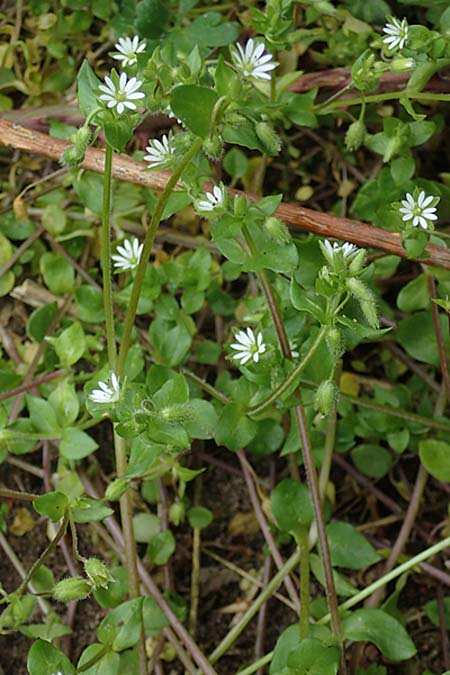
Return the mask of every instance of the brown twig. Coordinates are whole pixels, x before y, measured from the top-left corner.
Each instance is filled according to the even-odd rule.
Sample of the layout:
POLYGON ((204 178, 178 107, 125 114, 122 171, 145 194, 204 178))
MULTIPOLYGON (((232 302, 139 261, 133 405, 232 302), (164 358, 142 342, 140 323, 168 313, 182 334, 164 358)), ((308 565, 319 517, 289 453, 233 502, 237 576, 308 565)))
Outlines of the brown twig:
POLYGON ((335 453, 333 457, 333 462, 341 468, 348 474, 358 483, 367 490, 371 492, 377 499, 395 513, 401 513, 402 509, 393 499, 386 495, 373 484, 372 481, 361 474, 348 462, 340 454, 335 453))
MULTIPOLYGON (((37 350, 29 366, 24 378, 23 386, 30 384, 35 370, 49 343, 45 339, 45 337, 50 336, 56 329, 61 319, 64 315, 71 303, 71 296, 67 295, 61 307, 59 307, 57 313, 47 329, 46 333, 37 350)), ((12 407, 9 417, 9 424, 12 424, 16 420, 19 413, 23 398, 23 392, 16 396, 17 397, 12 407)))
POLYGON ((39 225, 33 233, 17 248, 13 254, 0 268, 0 277, 4 275, 7 271, 11 269, 20 258, 25 251, 40 237, 44 229, 42 225, 39 225))
MULTIPOLYGON (((326 70, 303 74, 289 87, 290 91, 300 93, 309 91, 315 88, 321 88, 342 89, 351 84, 351 69, 340 67, 326 70)), ((403 89, 410 77, 410 73, 386 73, 381 76, 378 88, 369 93, 381 93, 403 89)), ((450 90, 449 82, 434 75, 427 84, 426 90, 449 94, 450 90)), ((346 96, 354 96, 358 90, 348 90, 346 96)))
MULTIPOLYGON (((294 229, 305 230, 324 237, 330 237, 351 242, 364 247, 372 247, 406 258, 407 254, 401 243, 401 238, 399 234, 377 228, 365 223, 335 216, 294 205, 282 203, 275 213, 294 229)), ((0 118, 0 144, 40 155, 58 161, 69 143, 9 122, 0 118)), ((148 171, 146 163, 137 161, 125 155, 116 155, 113 169, 113 178, 158 190, 163 190, 171 174, 167 171, 148 171)), ((430 243, 426 249, 428 255, 427 264, 450 269, 450 250, 430 243)), ((81 166, 85 169, 103 174, 105 154, 103 150, 90 147, 81 166)), ((242 194, 251 199, 257 199, 257 196, 232 190, 232 194, 242 194)))
POLYGON ((38 378, 32 381, 26 382, 18 386, 13 389, 0 393, 0 401, 13 397, 28 391, 42 384, 64 376, 66 373, 66 369, 60 369, 58 370, 38 378))

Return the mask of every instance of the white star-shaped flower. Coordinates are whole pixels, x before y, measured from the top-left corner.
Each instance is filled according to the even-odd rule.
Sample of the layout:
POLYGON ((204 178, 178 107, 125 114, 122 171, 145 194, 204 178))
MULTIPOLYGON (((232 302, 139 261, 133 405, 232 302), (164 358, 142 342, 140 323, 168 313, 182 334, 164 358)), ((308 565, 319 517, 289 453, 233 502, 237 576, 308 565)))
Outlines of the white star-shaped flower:
POLYGON ((126 73, 121 73, 117 82, 117 76, 114 72, 116 83, 108 76, 105 77, 105 84, 100 85, 99 88, 103 92, 99 97, 100 100, 105 102, 108 108, 116 108, 118 113, 122 114, 126 108, 135 111, 137 107, 134 101, 144 98, 145 93, 138 91, 143 82, 134 77, 128 79, 126 73))
POLYGON ((153 167, 162 165, 168 163, 174 156, 174 150, 171 144, 171 140, 167 135, 163 135, 161 140, 155 139, 149 140, 149 145, 145 148, 148 154, 143 157, 153 167))
POLYGON ((140 244, 137 238, 131 240, 126 239, 123 243, 123 246, 117 246, 116 254, 111 256, 114 263, 115 271, 119 273, 125 271, 134 269, 138 267, 143 248, 143 244, 140 244))
POLYGON ((231 357, 235 360, 240 361, 240 365, 243 365, 253 358, 254 363, 258 363, 260 359, 260 355, 266 351, 266 346, 263 341, 263 337, 261 332, 255 334, 251 328, 247 328, 246 331, 238 331, 235 336, 236 342, 230 345, 230 348, 238 352, 231 357))
POLYGON ((383 43, 386 44, 388 49, 392 51, 398 49, 402 50, 408 38, 408 25, 405 17, 401 21, 395 17, 391 17, 391 23, 388 22, 383 29, 383 32, 388 36, 383 38, 383 43))
POLYGON ((272 54, 268 52, 264 54, 265 48, 263 42, 255 43, 251 37, 246 44, 245 49, 238 43, 230 48, 231 58, 238 73, 245 78, 249 78, 271 80, 270 71, 276 68, 278 62, 272 61, 272 54))
POLYGON ((133 38, 127 37, 118 39, 118 41, 114 46, 118 52, 111 55, 116 60, 120 61, 122 66, 126 67, 135 65, 137 61, 137 55, 145 50, 146 44, 145 40, 139 41, 139 36, 134 36, 133 38))
POLYGON ((218 186, 214 186, 212 193, 208 192, 204 193, 204 198, 198 202, 198 207, 200 210, 210 212, 219 207, 219 208, 223 206, 225 197, 225 192, 223 187, 218 186))
POLYGON ((431 221, 437 220, 436 207, 429 205, 437 198, 431 195, 427 196, 423 189, 419 194, 417 200, 409 193, 406 194, 406 198, 401 202, 402 206, 399 210, 402 214, 402 220, 406 222, 412 220, 412 225, 415 227, 419 226, 425 230, 433 227, 431 221))
POLYGON ((322 251, 328 262, 332 265, 335 257, 337 254, 342 253, 344 260, 354 256, 358 251, 358 247, 353 244, 346 242, 342 244, 335 242, 332 244, 329 240, 325 240, 322 245, 322 251))
POLYGON ((120 397, 120 381, 116 374, 112 372, 107 382, 98 382, 99 389, 95 389, 91 392, 90 399, 95 403, 103 404, 108 403, 114 403, 118 401, 120 397))

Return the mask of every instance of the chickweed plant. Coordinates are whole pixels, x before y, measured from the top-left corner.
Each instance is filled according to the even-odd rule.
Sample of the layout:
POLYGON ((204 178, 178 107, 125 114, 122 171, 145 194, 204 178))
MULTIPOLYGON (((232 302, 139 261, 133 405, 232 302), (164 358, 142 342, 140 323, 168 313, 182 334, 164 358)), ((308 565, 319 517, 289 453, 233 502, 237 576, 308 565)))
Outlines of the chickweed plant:
POLYGON ((0 632, 11 642, 18 631, 30 639, 27 666, 29 675, 144 675, 151 672, 227 673, 285 675, 382 675, 389 672, 440 673, 449 668, 448 642, 437 637, 448 630, 450 599, 441 592, 450 579, 439 557, 450 544, 447 512, 425 504, 444 501, 450 478, 450 423, 445 417, 450 393, 448 317, 450 287, 447 226, 450 213, 447 135, 450 10, 442 0, 386 2, 268 0, 264 2, 202 2, 195 0, 91 2, 34 0, 18 4, 6 56, 2 108, 20 107, 14 88, 21 62, 34 59, 27 37, 14 67, 20 32, 32 31, 47 60, 40 62, 44 80, 17 87, 28 108, 73 95, 76 80, 78 127, 52 113, 50 134, 67 142, 53 159, 61 161, 56 173, 29 181, 33 204, 26 194, 6 185, 1 238, 1 294, 24 307, 37 283, 41 291, 28 311, 22 339, 13 347, 5 324, 0 375, 0 458, 5 469, 32 469, 32 483, 1 476, 0 545, 21 579, 14 587, 5 579, 0 587, 0 632), (214 552, 224 483, 238 472, 263 536, 254 544, 256 559, 234 565, 228 539, 214 552), (235 620, 220 632, 203 607, 201 567, 212 560, 253 582, 253 593, 237 604, 235 620), (47 541, 31 563, 21 563, 9 542, 12 515, 21 504, 32 504, 34 516, 47 524, 47 541), (69 651, 72 609, 96 608, 91 643, 69 651), (287 229, 286 202, 307 202, 318 211, 318 226, 309 227, 312 211, 298 208, 306 233, 287 229), (423 624, 434 637, 435 662, 422 661, 416 639, 423 624), (48 64, 61 60, 61 76, 48 76, 48 64), (64 573, 52 566, 59 550, 64 553, 64 573), (98 160, 95 172, 85 169, 94 152, 98 160), (315 181, 329 186, 322 197, 315 181))

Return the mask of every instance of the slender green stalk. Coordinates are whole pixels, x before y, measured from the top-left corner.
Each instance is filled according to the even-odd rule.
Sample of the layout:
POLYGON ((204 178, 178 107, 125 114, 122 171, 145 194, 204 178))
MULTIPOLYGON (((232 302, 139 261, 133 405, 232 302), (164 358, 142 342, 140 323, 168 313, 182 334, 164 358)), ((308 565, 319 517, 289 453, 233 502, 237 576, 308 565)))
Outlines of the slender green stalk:
MULTIPOLYGON (((346 610, 358 604, 368 597, 379 588, 412 569, 420 563, 432 557, 446 548, 450 546, 450 537, 448 537, 423 551, 406 562, 400 565, 386 575, 384 575, 354 596, 347 600, 338 607, 340 611, 346 610)), ((262 666, 270 663, 275 652, 271 651, 258 660, 253 663, 243 670, 239 670, 239 675, 251 675, 255 672, 262 666)), ((327 624, 330 620, 330 614, 327 614, 318 621, 319 624, 327 624)))
POLYGON ((156 233, 160 223, 165 206, 177 183, 183 171, 200 149, 202 144, 203 140, 199 138, 193 144, 172 174, 159 198, 157 203, 144 239, 143 249, 138 266, 129 304, 127 310, 119 353, 117 368, 118 377, 123 377, 126 358, 129 349, 131 334, 135 319, 139 299, 147 265, 153 246, 156 233))
POLYGON ((250 675, 271 662, 274 653, 273 651, 268 653, 253 663, 248 666, 248 667, 238 671, 235 675, 250 675))
MULTIPOLYGON (((299 401, 294 409, 295 417, 301 443, 308 487, 311 495, 320 548, 321 557, 324 570, 327 601, 331 616, 331 625, 333 633, 340 642, 341 640, 341 630, 337 596, 335 586, 327 535, 314 458, 305 412, 301 400, 301 394, 298 389, 297 394, 299 401)), ((264 291, 277 335, 281 350, 285 358, 292 358, 289 342, 285 329, 282 316, 274 295, 267 272, 258 275, 258 279, 264 291)), ((247 248, 251 254, 255 254, 255 247, 248 229, 244 226, 243 233, 245 240, 242 244, 245 251, 247 248)), ((318 347, 328 326, 322 326, 316 339, 318 347)), ((341 675, 345 674, 346 670, 344 657, 342 654, 340 670, 341 675)))
POLYGON ((111 241, 111 229, 110 224, 111 202, 112 164, 113 149, 107 142, 105 156, 104 181, 103 203, 102 212, 101 260, 103 277, 103 291, 105 315, 105 322, 108 358, 110 367, 114 372, 116 366, 116 339, 115 335, 112 284, 111 241))
POLYGON ((31 579, 36 572, 56 548, 66 532, 69 521, 69 514, 65 512, 62 522, 58 531, 53 539, 37 560, 33 564, 17 589, 16 594, 19 598, 22 595, 31 579))
MULTIPOLYGON (((341 640, 341 630, 338 603, 334 580, 331 559, 322 506, 322 501, 320 497, 318 481, 313 452, 304 410, 303 405, 299 404, 294 409, 298 430, 302 445, 302 453, 306 471, 307 482, 311 495, 316 523, 321 555, 325 578, 325 586, 328 606, 330 610, 332 631, 338 640, 341 640)), ((345 664, 342 660, 341 672, 344 673, 345 664)))
POLYGON ((18 491, 7 488, 0 487, 0 498, 7 499, 27 501, 34 501, 39 495, 22 491, 18 491))
POLYGON ((78 673, 84 672, 89 669, 99 661, 110 651, 110 645, 106 645, 97 652, 94 656, 81 666, 78 665, 77 668, 78 673))
POLYGON ((271 393, 267 399, 247 411, 247 415, 254 416, 262 413, 273 404, 278 401, 285 393, 299 384, 299 377, 301 373, 306 367, 322 342, 326 332, 326 326, 322 326, 319 331, 313 343, 307 353, 302 360, 282 383, 271 393))
POLYGON ((260 594, 246 611, 239 621, 236 623, 211 654, 208 660, 213 664, 226 652, 239 636, 261 607, 272 595, 286 576, 290 574, 300 560, 300 554, 297 549, 291 556, 282 567, 274 576, 266 587, 260 594))
MULTIPOLYGON (((346 610, 358 604, 374 593, 375 591, 406 572, 412 569, 417 565, 435 555, 450 546, 450 536, 421 552, 406 562, 400 565, 388 573, 384 575, 361 591, 347 600, 338 607, 340 611, 346 610)), ((327 624, 330 620, 330 614, 327 614, 318 621, 319 624, 327 624)))
POLYGON ((309 578, 310 574, 309 567, 309 536, 307 527, 301 527, 298 538, 298 543, 300 551, 300 639, 302 640, 307 638, 309 634, 310 606, 310 599, 309 578))
MULTIPOLYGON (((106 144, 102 221, 102 265, 105 320, 108 357, 110 368, 115 372, 117 368, 117 357, 112 288, 111 241, 111 228, 110 224, 111 204, 111 193, 112 159, 113 151, 111 145, 106 144)), ((129 490, 120 498, 121 522, 125 548, 129 581, 130 597, 135 598, 140 597, 140 587, 137 569, 137 553, 133 527, 131 494, 129 490)), ((119 478, 126 473, 127 465, 126 441, 114 432, 114 443, 117 474, 119 478)), ((145 650, 145 636, 142 628, 141 638, 137 645, 139 668, 139 675, 147 675, 147 666, 145 650)), ((119 373, 119 377, 123 376, 123 369, 119 373)))
MULTIPOLYGON (((190 634, 195 638, 197 626, 200 589, 200 559, 201 537, 201 529, 198 527, 193 527, 192 559, 191 584, 190 602, 189 619, 188 626, 190 634)), ((195 479, 194 494, 194 507, 200 507, 202 486, 202 474, 195 479)))
POLYGON ((373 402, 366 399, 358 398, 348 394, 341 393, 340 396, 343 400, 347 400, 357 406, 362 407, 396 417, 434 429, 450 432, 450 423, 438 421, 431 418, 424 417, 403 409, 397 409, 373 402))
POLYGON ((329 105, 325 105, 319 104, 315 109, 316 111, 327 114, 336 108, 358 105, 365 103, 378 103, 389 100, 397 100, 402 96, 419 101, 430 102, 450 102, 450 94, 445 94, 425 92, 409 92, 405 90, 403 91, 391 92, 347 98, 333 101, 329 101, 329 105))
MULTIPOLYGON (((132 495, 128 489, 120 499, 120 510, 122 530, 129 582, 130 598, 137 598, 141 596, 138 568, 136 544, 134 534, 132 495)), ((114 441, 117 475, 119 478, 125 474, 127 470, 127 464, 126 443, 125 439, 119 436, 114 431, 114 441)), ((141 638, 137 645, 139 662, 139 675, 146 675, 147 669, 145 650, 145 637, 142 626, 141 638)))
MULTIPOLYGON (((0 529, 0 546, 6 556, 10 561, 21 578, 24 579, 27 575, 25 570, 21 562, 8 542, 7 538, 3 534, 0 529)), ((34 586, 32 581, 28 581, 28 588, 31 594, 35 594, 37 602, 44 616, 49 616, 52 612, 51 608, 45 600, 37 594, 37 590, 34 586)), ((0 626, 1 624, 1 615, 0 617, 0 626)))

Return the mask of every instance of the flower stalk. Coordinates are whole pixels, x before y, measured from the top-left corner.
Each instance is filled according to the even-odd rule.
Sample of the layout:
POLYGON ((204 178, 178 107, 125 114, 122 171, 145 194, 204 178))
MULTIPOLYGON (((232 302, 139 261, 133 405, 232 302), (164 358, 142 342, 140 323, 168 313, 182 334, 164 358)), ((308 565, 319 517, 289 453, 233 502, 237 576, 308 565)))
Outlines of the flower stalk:
POLYGON ((185 168, 200 149, 203 141, 200 137, 192 145, 190 149, 173 172, 164 189, 159 198, 144 239, 142 252, 137 269, 130 300, 125 319, 123 334, 120 347, 117 365, 117 372, 119 377, 123 377, 126 358, 130 345, 131 334, 135 319, 137 307, 141 291, 147 265, 153 246, 155 237, 163 212, 168 200, 174 189, 182 173, 185 168))

